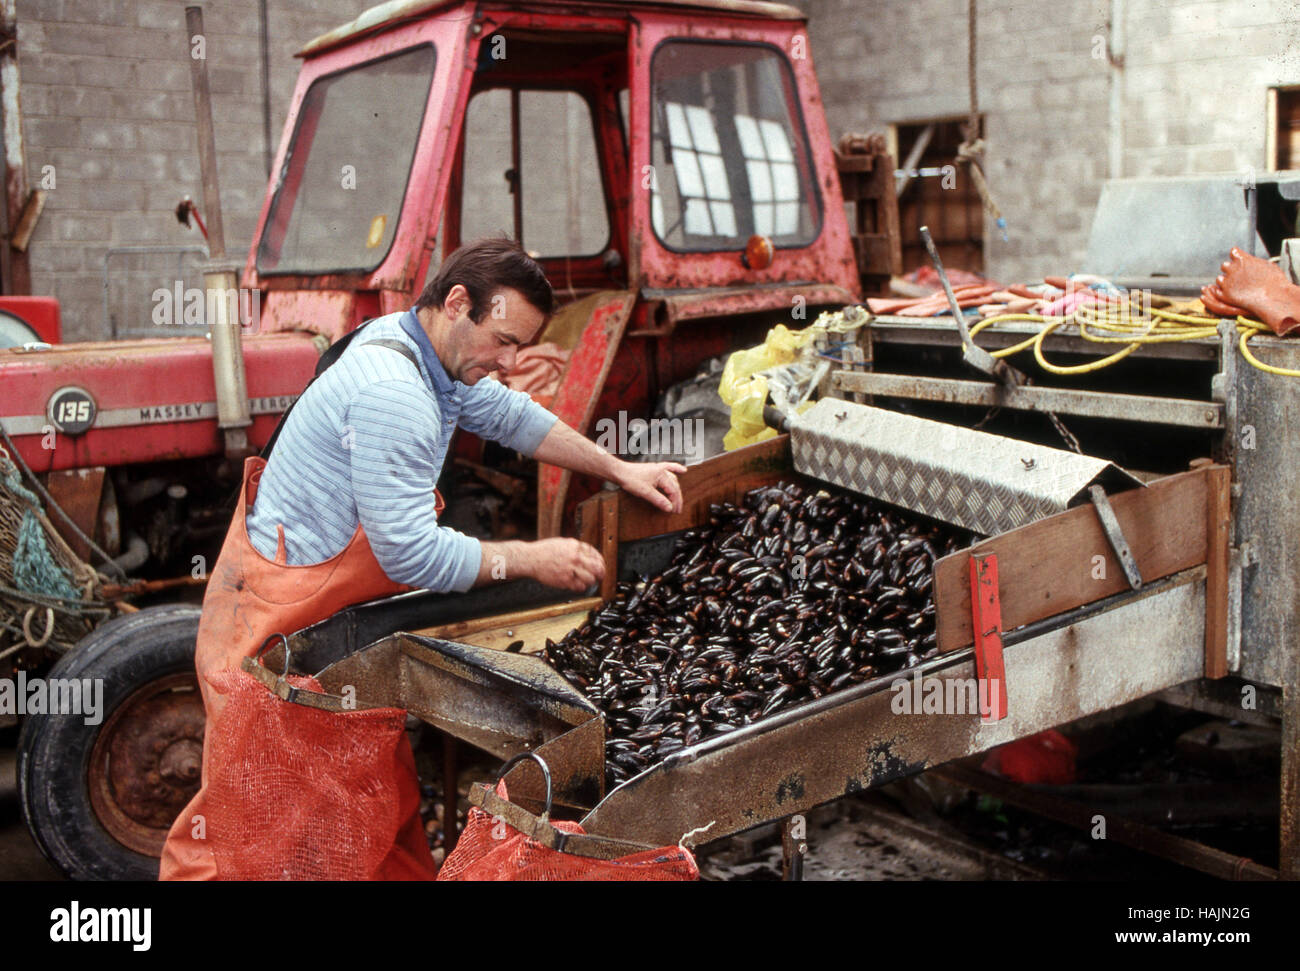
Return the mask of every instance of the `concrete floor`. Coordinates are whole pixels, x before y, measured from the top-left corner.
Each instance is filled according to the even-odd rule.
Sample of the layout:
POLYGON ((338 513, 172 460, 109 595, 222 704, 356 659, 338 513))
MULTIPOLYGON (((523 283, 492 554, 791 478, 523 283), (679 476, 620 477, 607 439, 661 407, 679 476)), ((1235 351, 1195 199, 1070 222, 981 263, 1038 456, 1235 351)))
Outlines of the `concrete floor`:
MULTIPOLYGON (((812 810, 807 817, 807 854, 804 859, 804 881, 940 881, 1045 880, 1046 874, 987 851, 949 831, 941 832, 913 822, 884 799, 849 799, 833 805, 812 810)), ((782 857, 778 827, 763 827, 704 853, 699 863, 702 879, 724 881, 781 879, 782 857)))

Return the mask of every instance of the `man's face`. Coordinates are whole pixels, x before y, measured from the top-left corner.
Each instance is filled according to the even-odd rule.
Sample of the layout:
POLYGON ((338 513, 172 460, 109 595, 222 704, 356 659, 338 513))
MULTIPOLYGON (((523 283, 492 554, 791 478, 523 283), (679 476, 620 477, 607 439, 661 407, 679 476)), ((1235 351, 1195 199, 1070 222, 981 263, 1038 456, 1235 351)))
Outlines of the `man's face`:
POLYGON ((499 289, 489 300, 486 312, 477 324, 469 318, 471 303, 468 293, 458 284, 450 291, 444 304, 444 311, 450 320, 450 361, 444 362, 450 375, 469 387, 494 371, 508 372, 514 366, 518 347, 534 341, 545 320, 543 313, 527 301, 518 291, 508 288, 499 289))

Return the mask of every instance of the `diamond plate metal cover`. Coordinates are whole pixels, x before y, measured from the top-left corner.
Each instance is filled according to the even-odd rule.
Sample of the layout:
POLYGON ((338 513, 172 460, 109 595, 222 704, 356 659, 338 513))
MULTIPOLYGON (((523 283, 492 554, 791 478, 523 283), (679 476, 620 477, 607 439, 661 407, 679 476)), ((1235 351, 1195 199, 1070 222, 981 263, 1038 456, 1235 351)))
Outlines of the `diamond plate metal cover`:
POLYGON ((790 424, 793 463, 797 471, 988 536, 1001 533, 1063 510, 1086 498, 1088 485, 1099 482, 1110 491, 1141 486, 1141 482, 1108 461, 833 398, 825 398, 790 424))

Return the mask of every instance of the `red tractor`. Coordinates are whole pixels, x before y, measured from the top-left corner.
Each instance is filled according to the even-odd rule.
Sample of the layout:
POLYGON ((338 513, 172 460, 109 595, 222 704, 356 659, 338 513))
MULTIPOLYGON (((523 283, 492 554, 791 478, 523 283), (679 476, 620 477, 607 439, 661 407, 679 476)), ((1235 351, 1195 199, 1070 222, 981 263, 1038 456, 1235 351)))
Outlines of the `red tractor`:
MULTIPOLYGON (((19 455, 81 528, 153 586, 201 581, 231 515, 243 455, 262 447, 329 344, 368 318, 410 307, 442 254, 476 237, 506 232, 539 257, 563 305, 541 338, 563 352, 564 370, 548 407, 584 432, 602 418, 650 417, 663 391, 695 374, 702 362, 755 343, 778 321, 801 327, 824 309, 856 303, 899 271, 893 163, 878 140, 846 140, 836 152, 827 130, 802 12, 788 6, 744 0, 669 2, 393 0, 308 43, 257 230, 240 279, 245 320, 232 357, 205 336, 0 350, 0 419, 19 455)), ((28 717, 19 746, 22 801, 30 827, 48 857, 74 877, 152 877, 165 831, 196 787, 204 719, 191 668, 197 606, 157 604, 98 625, 57 660, 49 677, 104 679, 102 722, 28 717)), ((479 598, 413 594, 361 613, 355 639, 487 609, 479 598)), ((553 536, 571 526, 574 506, 600 486, 544 465, 536 470, 536 533, 553 536)), ((480 481, 532 484, 533 473, 462 434, 455 453, 480 481)), ((49 647, 7 651, 0 633, 0 676, 47 662, 49 647)), ((547 593, 518 588, 521 602, 547 593)))

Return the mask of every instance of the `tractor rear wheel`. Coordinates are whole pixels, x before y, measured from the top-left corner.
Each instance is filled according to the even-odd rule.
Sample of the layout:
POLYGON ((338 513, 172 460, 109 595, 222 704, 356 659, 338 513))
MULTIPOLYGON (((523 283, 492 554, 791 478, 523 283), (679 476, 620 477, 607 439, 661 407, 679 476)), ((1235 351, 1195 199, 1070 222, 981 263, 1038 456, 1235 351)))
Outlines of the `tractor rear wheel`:
POLYGON ((194 649, 201 609, 187 604, 146 609, 102 624, 52 667, 47 679, 93 679, 103 684, 97 725, 78 715, 27 715, 20 734, 18 756, 19 791, 24 816, 36 841, 49 860, 74 879, 157 879, 160 852, 170 825, 198 789, 205 715, 194 669, 194 649))

